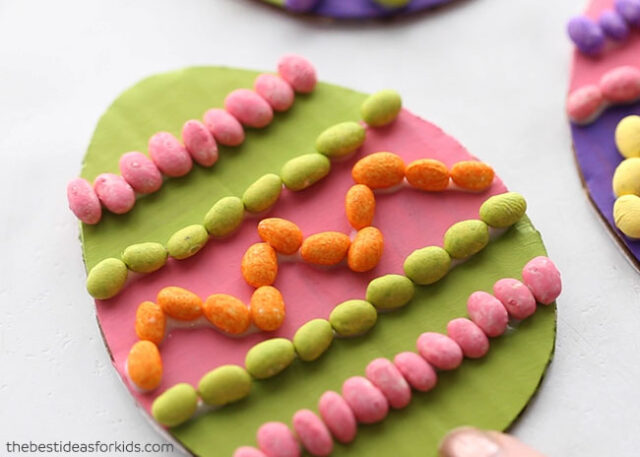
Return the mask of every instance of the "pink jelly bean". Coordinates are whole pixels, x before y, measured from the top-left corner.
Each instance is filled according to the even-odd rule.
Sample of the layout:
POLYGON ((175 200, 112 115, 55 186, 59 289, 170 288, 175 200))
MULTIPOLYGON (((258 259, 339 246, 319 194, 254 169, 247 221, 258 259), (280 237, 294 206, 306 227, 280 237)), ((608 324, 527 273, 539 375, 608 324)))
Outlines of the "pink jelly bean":
POLYGON ((128 212, 135 205, 135 194, 133 189, 125 180, 122 176, 110 173, 104 173, 95 178, 93 185, 95 192, 103 206, 115 214, 122 214, 128 212))
POLYGON ((67 195, 69 207, 78 219, 87 224, 95 224, 100 221, 102 214, 101 205, 99 199, 90 183, 82 178, 73 178, 67 185, 67 195))
POLYGON ((260 74, 256 79, 254 83, 254 89, 261 97, 265 99, 274 110, 279 112, 286 111, 293 105, 295 96, 292 88, 286 81, 277 75, 267 74, 260 74))
POLYGON ((317 82, 316 70, 308 60, 300 56, 291 54, 283 56, 278 63, 278 71, 280 75, 285 81, 289 83, 294 90, 299 93, 309 93, 313 91, 317 82))
POLYGON ((150 138, 148 147, 151 158, 161 172, 170 177, 180 177, 186 175, 192 169, 192 160, 189 154, 185 148, 171 133, 165 132, 158 132, 150 138))
POLYGON ((573 91, 569 96, 567 100, 567 114, 572 121, 580 123, 587 122, 598 113, 604 103, 604 97, 599 87, 595 85, 587 85, 573 91))
POLYGON ((316 414, 306 409, 297 411, 293 417, 293 427, 303 446, 311 455, 323 457, 330 455, 333 450, 333 440, 326 425, 322 421, 316 414))
POLYGON ((299 457, 301 453, 300 446, 292 432, 284 423, 276 422, 267 422, 258 429, 257 436, 257 441, 259 449, 268 457, 299 457))
POLYGON ((253 447, 243 446, 243 447, 238 448, 234 451, 233 457, 267 457, 263 452, 253 447))
POLYGON ((452 370, 458 367, 461 363, 463 359, 463 354, 462 350, 458 344, 448 336, 432 332, 426 332, 419 336, 417 342, 417 347, 418 351, 423 358, 434 367, 441 370, 452 370))
POLYGON ((600 88, 605 99, 611 102, 618 103, 630 102, 636 99, 640 98, 640 69, 630 66, 622 66, 609 71, 603 75, 600 81, 600 88))
POLYGON ((205 167, 210 167, 218 160, 218 150, 216 142, 212 134, 202 122, 195 120, 189 120, 184 125, 182 131, 182 138, 186 149, 195 162, 205 167))
POLYGON ((419 355, 413 352, 403 352, 396 355, 394 359, 394 364, 402 374, 407 381, 414 389, 422 392, 426 392, 434 388, 437 383, 437 375, 435 371, 427 361, 419 355))
POLYGON ((162 186, 163 180, 162 175, 157 167, 149 157, 139 152, 130 152, 121 156, 119 163, 120 172, 122 176, 137 193, 146 194, 157 191, 162 186))
POLYGON ((388 401, 382 392, 377 388, 366 378, 359 376, 355 376, 348 379, 343 383, 342 390, 342 396, 353 411, 357 421, 364 424, 370 424, 382 421, 387 415, 389 407, 388 401))
POLYGON ((536 301, 530 289, 521 282, 516 279, 510 278, 505 278, 496 282, 493 287, 493 291, 495 296, 503 305, 509 314, 516 319, 524 319, 535 313, 536 309, 536 301))
POLYGON ((401 373, 392 362, 384 358, 378 358, 370 362, 366 368, 365 372, 367 379, 383 393, 392 408, 399 409, 406 407, 411 402, 411 389, 401 373))
POLYGON ((545 305, 551 304, 560 294, 562 290, 561 276, 560 273, 552 261, 548 258, 543 256, 539 256, 528 262, 523 269, 522 274, 524 284, 529 288, 538 302, 545 305))
POLYGON ((487 337, 480 327, 468 319, 464 318, 458 318, 450 321, 447 325, 447 333, 461 348, 465 356, 469 358, 481 358, 489 351, 489 341, 487 337))
POLYGON ((241 123, 246 126, 256 128, 262 128, 268 125, 273 119, 273 110, 266 100, 255 92, 247 89, 237 89, 228 94, 224 102, 225 109, 241 123))
POLYGON ((355 438, 357 431, 357 423, 353 412, 342 396, 335 392, 331 391, 327 391, 321 397, 318 405, 318 409, 323 420, 331 432, 335 439, 344 444, 350 443, 355 438))
POLYGON ((245 136, 243 128, 239 121, 226 111, 222 109, 209 109, 204 115, 204 123, 219 144, 227 146, 238 146, 244 142, 245 136))
POLYGON ((501 335, 505 332, 508 322, 508 314, 506 309, 498 299, 489 293, 478 291, 471 294, 467 302, 467 310, 471 320, 489 337, 496 337, 501 335))

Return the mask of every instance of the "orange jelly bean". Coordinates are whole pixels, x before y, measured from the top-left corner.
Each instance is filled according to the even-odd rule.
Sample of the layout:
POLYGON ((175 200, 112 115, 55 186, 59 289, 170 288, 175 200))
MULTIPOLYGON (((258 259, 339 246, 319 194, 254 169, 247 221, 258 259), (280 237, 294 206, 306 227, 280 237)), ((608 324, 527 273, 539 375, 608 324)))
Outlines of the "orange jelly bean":
POLYGON ((213 294, 207 298, 203 306, 204 314, 208 321, 221 330, 231 334, 240 334, 246 331, 251 323, 250 312, 248 307, 240 300, 230 295, 224 294, 213 294))
POLYGON ((250 246, 245 253, 242 259, 241 266, 241 271, 244 278, 248 284, 256 288, 261 286, 273 284, 277 276, 278 268, 277 256, 275 250, 267 243, 257 243, 250 246))
POLYGON ((340 232, 329 231, 312 235, 308 237, 303 241, 300 252, 302 259, 309 263, 319 265, 334 265, 340 263, 346 255, 351 243, 350 237, 340 232))
POLYGON ((405 175, 410 185, 415 188, 425 191, 443 191, 449 186, 449 172, 445 164, 435 159, 419 159, 409 164, 405 171, 405 175))
POLYGON ((136 312, 135 330, 138 337, 142 340, 147 340, 159 345, 164 338, 166 323, 166 317, 160 306, 150 301, 144 301, 139 306, 136 312))
POLYGON ((457 163, 451 168, 450 175, 455 184, 464 189, 475 191, 481 191, 486 189, 491 186, 494 176, 494 170, 488 165, 484 163, 476 161, 463 161, 457 163))
POLYGON ((350 188, 345 197, 345 207, 347 219, 352 227, 358 230, 367 226, 371 225, 374 217, 376 204, 374 195, 371 189, 367 186, 363 184, 356 184, 350 188))
POLYGON ((352 177, 356 183, 365 185, 372 189, 379 189, 392 187, 401 183, 404 178, 405 166, 404 162, 398 155, 388 152, 379 152, 367 156, 359 160, 354 166, 352 170, 352 177))
POLYGON ((166 315, 178 320, 185 321, 189 321, 197 319, 202 316, 202 300, 194 293, 183 288, 171 286, 163 288, 157 295, 157 302, 166 315))
POLYGON ((163 370, 161 357, 158 348, 152 341, 139 341, 132 346, 127 359, 127 372, 131 380, 139 389, 146 390, 152 390, 159 386, 162 378, 163 370))
POLYGON ((282 296, 278 289, 271 286, 264 286, 255 290, 251 298, 250 307, 251 319, 258 328, 264 331, 274 331, 280 327, 285 317, 285 304, 282 296))
POLYGON ((380 260, 383 252, 384 239, 381 231, 374 227, 365 227, 358 232, 349 249, 347 259, 349 268, 356 272, 366 272, 376 267, 380 260))
POLYGON ((286 255, 294 254, 300 247, 302 243, 303 237, 302 233, 298 226, 292 222, 281 218, 268 218, 262 220, 258 225, 258 233, 261 239, 275 249, 276 251, 286 255))

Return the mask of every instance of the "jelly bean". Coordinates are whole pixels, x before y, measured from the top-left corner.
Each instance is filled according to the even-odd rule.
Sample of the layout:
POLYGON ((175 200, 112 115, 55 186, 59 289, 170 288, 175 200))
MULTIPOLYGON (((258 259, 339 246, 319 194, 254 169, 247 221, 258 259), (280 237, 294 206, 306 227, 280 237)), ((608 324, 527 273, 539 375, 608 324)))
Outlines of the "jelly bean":
POLYGON ((158 168, 149 157, 140 152, 130 152, 121 156, 119 163, 119 168, 122 176, 133 189, 135 191, 141 194, 153 193, 161 188, 163 181, 162 175, 158 168))
POLYGON ((308 409, 304 409, 296 412, 293 417, 293 427, 304 448, 306 449, 308 453, 314 456, 329 456, 333 450, 333 440, 327 427, 317 415, 308 409))
POLYGON ((444 191, 449 185, 450 178, 448 169, 445 164, 435 159, 420 159, 410 163, 405 170, 405 175, 409 184, 415 188, 426 191, 444 191))
POLYGON ((260 238, 266 242, 278 252, 287 255, 293 255, 300 247, 303 240, 303 236, 301 231, 297 225, 290 221, 279 218, 268 218, 260 221, 257 228, 260 238))
POLYGON ((323 131, 316 139, 316 147, 317 151, 326 156, 332 158, 337 158, 346 156, 352 153, 361 147, 364 143, 366 136, 366 131, 364 127, 357 122, 347 121, 332 126, 323 131))
POLYGON ((480 219, 489 226, 499 228, 506 228, 516 223, 525 214, 527 206, 526 201, 521 194, 514 192, 507 192, 502 194, 496 195, 489 198, 481 205, 479 212, 480 219))
POLYGON ((640 116, 636 115, 631 115, 622 119, 618 124, 615 131, 615 142, 618 150, 625 158, 640 157, 640 116))
POLYGON ((271 286, 263 286, 256 289, 252 295, 250 303, 250 315, 253 322, 260 330, 267 331, 273 331, 279 329, 285 317, 285 304, 281 293, 275 288, 271 286))
POLYGON ((640 157, 635 157, 633 158, 625 159, 618 165, 614 173, 612 182, 614 194, 618 197, 624 195, 640 195, 640 157))
POLYGON ((452 370, 456 368, 461 364, 463 357, 463 353, 461 348, 456 341, 445 335, 432 332, 427 332, 420 335, 417 340, 417 349, 421 356, 430 364, 434 367, 441 370, 452 370))
POLYGON ((140 273, 149 273, 157 270, 163 267, 166 263, 168 254, 167 250, 162 244, 153 242, 146 242, 128 246, 123 252, 121 258, 129 270, 140 273))
POLYGON ((616 227, 625 235, 632 239, 640 239, 640 198, 635 195, 624 195, 615 200, 613 210, 613 214, 616 227))
POLYGON ((372 189, 379 189, 392 187, 401 183, 404 179, 405 167, 403 160, 398 155, 388 152, 378 152, 364 157, 355 164, 352 170, 352 177, 356 183, 365 185, 372 189))
POLYGON ((411 280, 405 276, 393 274, 390 274, 373 279, 369 284, 366 291, 366 300, 378 309, 395 309, 405 305, 414 297, 415 288, 411 280))
POLYGON ((615 10, 606 10, 599 15, 598 24, 607 37, 617 41, 622 41, 629 37, 629 28, 623 17, 615 10))
POLYGON ((303 260, 309 263, 319 265, 334 265, 340 263, 347 254, 351 241, 348 236, 342 233, 329 231, 311 235, 304 240, 300 249, 300 253, 303 260))
POLYGON ((123 214, 131 210, 135 204, 135 194, 131 186, 125 180, 122 176, 117 175, 110 173, 103 173, 96 177, 93 186, 96 194, 103 206, 113 213, 118 214, 123 214))
POLYGON ((333 340, 333 329, 329 321, 322 319, 314 319, 299 327, 294 336, 293 341, 294 347, 299 358, 304 361, 313 361, 320 357, 329 347, 333 340))
POLYGON ((367 379, 384 394, 392 408, 399 409, 406 407, 411 402, 411 389, 401 373, 392 362, 384 358, 377 358, 370 362, 367 366, 365 371, 367 379))
POLYGON ((383 253, 384 243, 384 239, 382 234, 379 229, 369 226, 358 231, 348 250, 347 257, 348 266, 352 271, 359 272, 364 272, 369 271, 376 267, 380 261, 383 253))
POLYGON ((585 16, 575 16, 569 22, 567 28, 568 34, 571 39, 579 50, 585 54, 589 55, 593 55, 597 54, 603 50, 605 43, 605 37, 603 31, 597 23, 591 19, 585 16))
POLYGON ((600 87, 605 99, 613 103, 624 103, 633 101, 640 97, 640 69, 630 66, 622 66, 609 71, 600 79, 600 87))
POLYGON ((480 327, 468 319, 464 318, 457 318, 449 322, 447 326, 447 335, 459 345, 463 352, 465 357, 472 358, 481 358, 489 351, 489 341, 487 337, 480 327))
POLYGON ((260 74, 254 82, 254 89, 262 98, 266 100, 273 110, 280 112, 286 111, 294 104, 294 92, 290 85, 279 76, 270 74, 260 74))
POLYGON ((155 420, 162 425, 169 427, 175 427, 187 421, 196 411, 198 404, 198 397, 196 391, 190 384, 184 383, 179 383, 168 389, 154 400, 151 409, 151 413, 155 420))
POLYGON ((346 301, 336 306, 330 314, 329 321, 338 335, 343 336, 357 336, 365 333, 371 329, 375 324, 377 320, 377 313, 375 308, 368 301, 355 299, 346 301))
POLYGON ((401 8, 409 4, 411 0, 373 0, 374 2, 383 7, 389 9, 394 9, 401 8))
POLYGON ((571 120, 578 123, 588 123, 599 112, 602 107, 604 102, 604 97, 598 85, 587 85, 573 91, 569 96, 567 100, 567 113, 571 120))
POLYGON ((245 126, 255 128, 262 128, 267 126, 273 119, 273 111, 270 105, 261 97, 253 91, 246 89, 237 89, 228 94, 224 102, 225 109, 241 123, 245 126))
POLYGON ((265 379, 277 375, 289 366, 293 361, 295 357, 295 350, 292 342, 284 338, 274 338, 259 343, 251 348, 247 353, 245 360, 245 365, 248 372, 254 377, 258 379, 265 379))
POLYGON ((486 247, 489 242, 489 233, 487 224, 479 220, 466 220, 454 224, 445 232, 444 239, 444 248, 452 258, 459 259, 466 258, 479 252, 486 247))
POLYGON ((291 159, 284 164, 280 173, 284 185, 289 189, 295 191, 300 191, 309 187, 324 178, 329 174, 331 166, 329 159, 324 155, 316 153, 310 153, 291 159))
POLYGON ((186 149, 195 162, 205 167, 210 167, 218 160, 218 150, 216 142, 213 136, 206 126, 201 122, 197 120, 189 120, 183 125, 182 134, 182 138, 186 149))
POLYGON ((321 397, 318 404, 318 410, 324 422, 336 440, 344 444, 350 443, 355 438, 357 431, 357 423, 353 411, 342 396, 332 391, 327 391, 321 397))
POLYGON ((536 301, 530 289, 521 282, 516 279, 510 278, 505 278, 496 282, 493 287, 493 292, 495 296, 502 304, 510 315, 516 319, 524 319, 535 313, 536 309, 536 301))
POLYGON ((261 451, 265 453, 267 457, 299 457, 301 454, 300 446, 291 430, 285 424, 278 422, 267 422, 258 429, 257 436, 257 442, 261 451))
POLYGON ((359 230, 367 226, 371 225, 374 217, 376 204, 374 195, 370 188, 362 184, 356 184, 349 189, 345 198, 345 207, 347 219, 352 227, 359 230))
POLYGON ((268 457, 261 451, 255 448, 248 446, 243 446, 236 449, 232 457, 268 457))
POLYGON ((251 321, 249 308, 240 300, 230 295, 224 294, 213 294, 206 299, 203 305, 203 313, 207 320, 216 327, 224 332, 235 335, 244 333, 250 327, 251 321))
POLYGON ((116 295, 125 285, 128 274, 126 266, 120 259, 112 258, 108 258, 101 261, 90 270, 86 282, 86 286, 87 290, 92 297, 103 300, 108 299, 116 295))
POLYGON ((198 386, 198 392, 204 403, 214 406, 220 406, 238 401, 248 396, 251 390, 251 377, 245 369, 236 365, 223 365, 205 374, 200 380, 198 386))
POLYGON ((162 379, 163 369, 161 357, 157 347, 153 342, 143 340, 135 343, 130 350, 127 360, 127 374, 135 386, 144 391, 149 391, 158 387, 162 379))
POLYGON ((321 0, 285 0, 284 3, 285 8, 288 10, 299 13, 308 12, 312 10, 319 2, 321 0))
POLYGON ((245 136, 244 129, 238 120, 226 111, 222 109, 209 109, 204 115, 203 121, 208 130, 210 131, 217 143, 226 146, 238 146, 244 142, 245 136))
POLYGON ((166 320, 165 315, 160 306, 150 301, 143 301, 138 307, 136 312, 135 331, 139 339, 150 341, 158 345, 163 341, 165 334, 166 320))
POLYGON ((278 72, 283 79, 291 85, 295 92, 302 93, 309 93, 313 91, 316 85, 317 81, 316 71, 312 64, 306 59, 297 55, 290 54, 282 57, 278 63, 278 72))
POLYGON ((625 19, 627 23, 636 27, 640 27, 640 0, 615 0, 615 8, 618 13, 625 19))
POLYGON ((436 282, 445 276, 449 270, 451 265, 451 258, 445 249, 437 246, 430 246, 413 251, 405 260, 403 265, 403 269, 407 277, 417 284, 422 285, 428 285, 436 282))
POLYGON ((243 195, 242 199, 246 210, 253 213, 257 213, 265 211, 273 206, 278 199, 282 190, 282 181, 279 175, 273 174, 266 174, 249 186, 243 195))
POLYGON ((273 284, 277 276, 278 268, 277 256, 275 251, 268 243, 255 243, 248 248, 243 257, 241 263, 241 269, 242 275, 247 283, 252 286, 257 288, 263 286, 273 284))
POLYGON ((228 196, 217 201, 206 214, 204 220, 204 227, 211 236, 217 238, 222 238, 228 236, 237 230, 240 226, 244 218, 244 204, 240 198, 233 196, 228 196))
POLYGON ((382 90, 370 95, 361 105, 361 114, 364 121, 371 127, 381 127, 390 124, 396 119, 402 108, 402 100, 399 94, 395 90, 387 89, 382 90))
POLYGON ((464 189, 474 191, 483 191, 490 187, 493 181, 495 173, 493 169, 488 165, 484 163, 475 161, 462 161, 455 164, 450 171, 450 175, 455 184, 464 189))
POLYGON ((208 233, 203 225, 195 224, 183 228, 175 232, 169 239, 167 243, 167 249, 168 253, 171 257, 179 260, 188 258, 194 255, 202 249, 208 241, 208 233))
POLYGON ((165 132, 158 132, 151 137, 148 144, 149 152, 152 160, 162 173, 170 177, 180 177, 189 173, 192 167, 192 161, 191 157, 185 148, 171 133, 165 132))
POLYGON ((194 293, 180 287, 170 286, 160 290, 157 295, 156 300, 166 315, 181 321, 189 321, 197 319, 202 316, 202 300, 194 293))
POLYGON ((402 374, 413 389, 423 392, 426 392, 434 388, 437 383, 437 375, 435 371, 428 362, 416 353, 410 352, 403 352, 396 355, 394 359, 394 363, 397 368, 402 374))
POLYGON ((356 419, 359 423, 370 424, 380 422, 387 416, 389 407, 388 401, 381 391, 376 387, 366 378, 359 376, 355 376, 348 379, 343 383, 342 390, 342 395, 345 400, 352 410, 356 419))
POLYGON ((540 256, 529 261, 524 267, 522 272, 523 282, 532 292, 537 301, 544 305, 548 305, 554 302, 560 294, 562 290, 561 275, 553 262, 548 257, 540 256))
POLYGON ((467 309, 470 319, 489 337, 496 337, 502 335, 506 330, 508 322, 508 315, 507 311, 500 301, 491 294, 481 291, 477 291, 470 295, 467 302, 467 309))
POLYGON ((96 224, 100 221, 102 214, 101 204, 99 199, 90 183, 84 179, 80 178, 74 178, 67 184, 67 195, 69 207, 76 217, 83 222, 91 225, 96 224))

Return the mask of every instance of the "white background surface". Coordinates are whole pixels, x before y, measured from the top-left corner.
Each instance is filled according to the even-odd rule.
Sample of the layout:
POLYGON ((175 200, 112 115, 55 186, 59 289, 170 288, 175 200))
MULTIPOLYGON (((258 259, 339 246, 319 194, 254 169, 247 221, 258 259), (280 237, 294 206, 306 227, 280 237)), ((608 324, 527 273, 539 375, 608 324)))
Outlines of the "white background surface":
POLYGON ((149 74, 191 65, 225 65, 271 70, 284 52, 302 53, 316 64, 321 79, 368 92, 391 86, 401 92, 408 108, 444 128, 483 160, 491 163, 509 186, 527 196, 531 218, 542 233, 550 255, 563 271, 565 290, 560 300, 556 355, 539 393, 512 432, 552 456, 636 455, 640 440, 640 363, 640 276, 623 257, 585 198, 573 163, 569 132, 563 111, 571 49, 564 33, 565 21, 584 8, 584 0, 545 2, 538 0, 469 0, 413 20, 390 23, 336 25, 298 20, 247 0, 160 0, 58 1, 0 0, 0 196, 2 259, 0 265, 0 455, 6 455, 5 441, 51 440, 163 442, 136 407, 112 368, 96 324, 93 303, 86 291, 76 221, 66 206, 65 183, 79 173, 81 160, 98 117, 121 91, 149 74))

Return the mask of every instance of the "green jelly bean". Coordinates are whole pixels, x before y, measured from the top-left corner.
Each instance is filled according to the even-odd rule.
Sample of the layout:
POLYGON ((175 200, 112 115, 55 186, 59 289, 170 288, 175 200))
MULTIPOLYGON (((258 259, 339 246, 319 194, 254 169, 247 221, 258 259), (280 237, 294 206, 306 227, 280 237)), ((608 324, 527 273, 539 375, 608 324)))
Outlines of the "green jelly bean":
POLYGON ((237 401, 249 395, 251 388, 251 377, 245 369, 236 365, 224 365, 213 370, 204 375, 201 379, 198 386, 198 392, 203 401, 207 404, 215 406, 223 405, 237 401))
POLYGON ((465 220, 452 225, 446 232, 444 236, 444 247, 451 257, 457 259, 465 258, 475 254, 483 249, 489 243, 489 233, 487 224, 480 220, 465 220))
POLYGON ((176 259, 184 259, 192 256, 204 247, 208 240, 208 234, 204 226, 196 224, 185 227, 174 233, 167 242, 167 247, 169 255, 176 259))
POLYGON ((310 153, 292 159, 285 163, 281 170, 282 181, 287 188, 294 191, 299 191, 309 187, 329 174, 331 166, 329 159, 324 155, 316 153, 310 153))
POLYGON ((122 260, 115 258, 108 258, 101 261, 92 268, 88 275, 86 282, 86 286, 87 290, 91 296, 97 299, 108 299, 116 295, 124 287, 128 273, 126 265, 122 260))
POLYGON ((248 352, 245 359, 245 365, 248 372, 254 377, 258 379, 265 379, 276 375, 285 369, 291 364, 295 357, 295 352, 293 343, 287 339, 283 338, 276 338, 264 341, 252 347, 248 352))
POLYGON ((166 249, 162 244, 153 242, 147 242, 128 246, 123 252, 121 258, 130 270, 139 273, 149 273, 157 270, 163 267, 166 263, 168 253, 166 249))
POLYGON ((489 198, 481 205, 479 212, 480 219, 491 227, 502 228, 508 227, 514 224, 525 214, 527 207, 526 201, 521 194, 514 192, 507 192, 502 194, 496 195, 489 198))
POLYGON ((366 300, 379 309, 393 309, 401 307, 405 305, 413 298, 415 290, 413 282, 408 277, 394 274, 390 274, 376 278, 369 283, 366 292, 366 300))
POLYGON ((395 120, 402 108, 402 101, 400 95, 394 90, 387 89, 379 91, 371 95, 365 100, 361 106, 361 114, 365 122, 372 127, 380 127, 389 124, 395 120))
POLYGON ((374 0, 376 3, 386 8, 400 8, 405 6, 411 1, 409 0, 374 0))
POLYGON ((337 124, 327 129, 319 135, 316 141, 316 147, 317 151, 330 158, 336 158, 346 156, 361 147, 365 140, 366 134, 365 128, 357 122, 350 121, 337 124))
POLYGON ((188 420, 196 411, 198 403, 198 397, 195 389, 189 384, 183 383, 179 383, 168 389, 154 400, 151 409, 152 416, 161 424, 169 427, 173 427, 181 424, 188 420))
POLYGON ((229 196, 221 199, 215 203, 205 216, 204 221, 204 226, 209 234, 216 238, 226 237, 235 231, 242 223, 244 216, 244 206, 243 202, 240 198, 233 196, 229 196))
POLYGON ((445 276, 450 268, 451 264, 451 258, 445 249, 437 246, 430 246, 413 251, 405 260, 403 267, 405 273, 408 278, 415 283, 421 285, 428 285, 436 282, 445 276))
POLYGON ((356 300, 346 301, 336 306, 330 314, 329 321, 338 335, 345 336, 357 336, 365 333, 373 327, 377 320, 377 312, 372 304, 364 300, 356 300))
POLYGON ((242 198, 245 209, 250 212, 257 213, 264 211, 268 209, 275 204, 279 197, 282 190, 282 181, 279 175, 273 174, 268 174, 263 176, 247 188, 242 198))
POLYGON ((300 359, 304 361, 313 361, 322 355, 329 347, 333 340, 333 329, 330 323, 324 319, 314 319, 301 326, 296 332, 293 339, 293 343, 296 351, 300 359))

